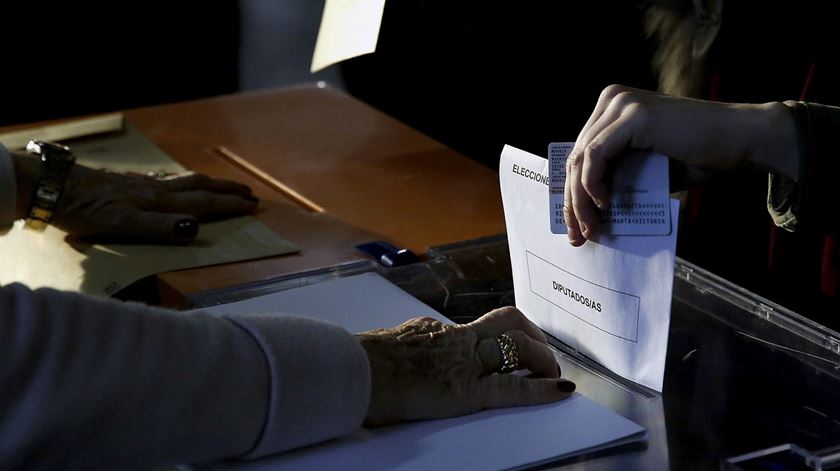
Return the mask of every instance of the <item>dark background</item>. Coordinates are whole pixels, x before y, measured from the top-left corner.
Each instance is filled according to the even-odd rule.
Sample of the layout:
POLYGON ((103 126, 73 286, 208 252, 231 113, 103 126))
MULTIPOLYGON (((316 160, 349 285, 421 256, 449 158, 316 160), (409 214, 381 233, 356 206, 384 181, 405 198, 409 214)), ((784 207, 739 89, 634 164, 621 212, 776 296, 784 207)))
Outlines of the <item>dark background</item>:
MULTIPOLYGON (((649 71, 649 44, 641 39, 641 11, 633 1, 592 1, 588 2, 399 0, 387 2, 377 52, 334 67, 340 78, 335 85, 493 168, 505 142, 544 155, 547 142, 574 139, 604 86, 617 82, 648 88, 656 86, 649 71)), ((284 24, 286 16, 316 31, 320 16, 320 1, 309 7, 294 6, 294 1, 244 0, 240 2, 121 2, 117 4, 59 6, 35 3, 2 8, 5 21, 0 36, 6 55, 0 97, 0 125, 121 109, 234 92, 241 89, 285 85, 292 73, 272 74, 278 65, 253 52, 257 48, 276 51, 277 61, 290 56, 289 50, 310 58, 315 38, 292 34, 296 25, 284 24), (276 29, 260 18, 275 14, 276 29)))
POLYGON ((233 2, 129 2, 86 3, 6 2, 0 9, 3 24, 0 28, 0 41, 4 56, 0 89, 0 125, 122 109, 237 91, 237 68, 239 25, 237 4, 233 2))
POLYGON ((346 62, 343 67, 347 87, 355 95, 491 167, 496 168, 502 145, 509 144, 546 156, 547 143, 554 141, 573 141, 591 111, 601 90, 612 82, 647 88, 656 88, 650 69, 651 45, 643 39, 641 31, 641 9, 632 1, 554 2, 520 1, 493 2, 429 0, 387 2, 377 53, 346 62))
MULTIPOLYGON (((16 3, 0 7, 0 40, 4 54, 0 77, 0 125, 116 110, 323 79, 495 170, 503 144, 510 144, 543 156, 550 141, 574 141, 604 86, 615 82, 652 90, 656 86, 650 67, 654 43, 642 36, 642 2, 615 0, 576 2, 524 0, 493 2, 438 0, 388 0, 376 53, 344 62, 314 76, 307 73, 324 2, 309 0, 243 0, 216 2, 130 2, 64 5, 41 2, 16 3)), ((835 304, 824 305, 815 289, 818 285, 821 241, 780 235, 792 255, 776 265, 776 274, 767 272, 769 221, 765 210, 766 174, 751 170, 722 176, 704 185, 701 206, 682 216, 678 254, 745 287, 822 320, 837 318, 835 304)), ((820 62, 809 99, 840 105, 835 85, 840 74, 824 65, 834 63, 837 29, 813 0, 769 5, 752 0, 726 3, 722 28, 713 53, 721 99, 737 101, 797 100, 810 64, 820 62)))

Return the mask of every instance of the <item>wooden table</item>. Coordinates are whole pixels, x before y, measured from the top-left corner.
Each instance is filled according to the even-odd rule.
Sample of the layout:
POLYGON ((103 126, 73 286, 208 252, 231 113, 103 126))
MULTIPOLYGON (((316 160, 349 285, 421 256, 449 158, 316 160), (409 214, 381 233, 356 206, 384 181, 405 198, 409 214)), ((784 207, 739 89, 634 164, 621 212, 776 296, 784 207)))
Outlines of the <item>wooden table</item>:
POLYGON ((502 233, 505 229, 497 173, 353 98, 335 89, 306 85, 139 109, 126 112, 126 118, 173 158, 192 170, 248 183, 262 202, 257 218, 300 247, 299 254, 160 274, 161 302, 166 305, 182 307, 185 294, 363 259, 353 246, 374 240, 384 240, 422 255, 431 246, 502 233), (313 212, 232 163, 225 153, 241 158, 323 208, 323 212, 313 212))

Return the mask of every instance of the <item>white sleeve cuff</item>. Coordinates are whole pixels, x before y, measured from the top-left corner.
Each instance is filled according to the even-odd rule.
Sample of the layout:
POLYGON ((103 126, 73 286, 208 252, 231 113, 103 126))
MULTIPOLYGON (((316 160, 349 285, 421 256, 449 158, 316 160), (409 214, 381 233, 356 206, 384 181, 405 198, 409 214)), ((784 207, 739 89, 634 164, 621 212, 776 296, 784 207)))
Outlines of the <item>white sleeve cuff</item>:
POLYGON ((14 221, 15 215, 17 188, 14 166, 12 156, 4 146, 0 143, 0 235, 8 230, 14 221))
POLYGON ((371 375, 368 357, 358 340, 347 331, 333 324, 303 318, 279 316, 229 316, 229 320, 239 325, 254 336, 266 355, 270 373, 270 401, 268 418, 261 437, 253 449, 242 458, 251 459, 292 449, 345 435, 359 428, 367 414, 371 392, 371 375))

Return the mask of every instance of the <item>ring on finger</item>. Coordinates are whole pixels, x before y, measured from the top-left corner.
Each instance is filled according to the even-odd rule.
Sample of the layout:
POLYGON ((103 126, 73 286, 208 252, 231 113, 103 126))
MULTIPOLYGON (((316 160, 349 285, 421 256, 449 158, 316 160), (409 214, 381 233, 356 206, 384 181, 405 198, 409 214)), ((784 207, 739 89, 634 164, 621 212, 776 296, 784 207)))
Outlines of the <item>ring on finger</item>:
POLYGON ((507 334, 502 334, 496 338, 502 355, 502 362, 499 368, 499 373, 507 373, 519 369, 519 358, 516 345, 512 338, 507 334))

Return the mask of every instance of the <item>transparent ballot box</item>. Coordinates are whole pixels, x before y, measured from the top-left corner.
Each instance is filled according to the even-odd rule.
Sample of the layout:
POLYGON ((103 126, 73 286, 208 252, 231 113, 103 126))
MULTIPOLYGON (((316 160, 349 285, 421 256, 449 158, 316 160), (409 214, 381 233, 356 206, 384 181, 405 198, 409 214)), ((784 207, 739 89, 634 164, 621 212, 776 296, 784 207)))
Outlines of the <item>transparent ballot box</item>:
MULTIPOLYGON (((550 338, 564 376, 576 382, 580 393, 647 428, 649 440, 539 467, 579 470, 676 469, 788 470, 840 469, 840 334, 678 258, 676 265, 664 389, 660 394, 625 380, 556 339, 550 338)), ((502 236, 431 248, 425 261, 390 269, 373 262, 358 262, 221 290, 198 293, 190 298, 194 308, 215 305, 373 270, 454 321, 465 323, 496 307, 515 304, 507 240, 502 236)))

